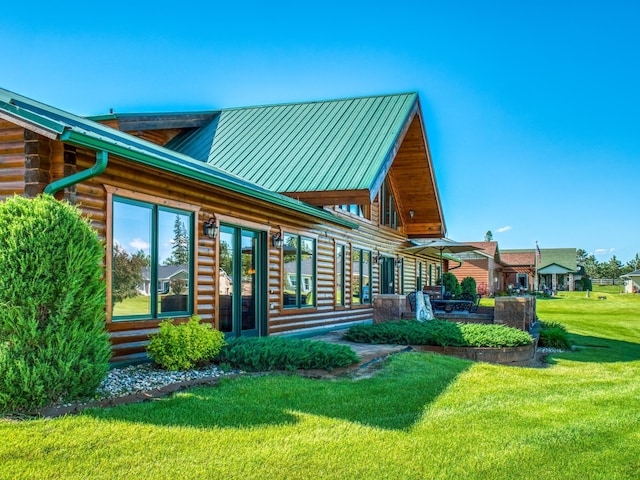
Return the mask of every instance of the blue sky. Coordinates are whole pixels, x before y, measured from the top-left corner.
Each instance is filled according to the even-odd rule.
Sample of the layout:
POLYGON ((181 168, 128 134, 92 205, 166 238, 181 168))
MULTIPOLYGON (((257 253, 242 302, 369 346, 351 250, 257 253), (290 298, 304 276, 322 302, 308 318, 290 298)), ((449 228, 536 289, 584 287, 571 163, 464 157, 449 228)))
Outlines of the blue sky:
POLYGON ((637 215, 640 172, 640 102, 639 7, 632 1, 585 2, 514 2, 430 1, 389 3, 324 1, 318 7, 308 2, 188 2, 114 2, 99 4, 71 1, 26 8, 19 1, 4 6, 0 21, 2 56, 0 86, 77 114, 88 115, 116 112, 183 111, 412 91, 419 91, 449 237, 461 241, 482 240, 486 231, 491 229, 501 248, 563 247, 583 248, 603 262, 613 254, 625 262, 640 251, 637 215))

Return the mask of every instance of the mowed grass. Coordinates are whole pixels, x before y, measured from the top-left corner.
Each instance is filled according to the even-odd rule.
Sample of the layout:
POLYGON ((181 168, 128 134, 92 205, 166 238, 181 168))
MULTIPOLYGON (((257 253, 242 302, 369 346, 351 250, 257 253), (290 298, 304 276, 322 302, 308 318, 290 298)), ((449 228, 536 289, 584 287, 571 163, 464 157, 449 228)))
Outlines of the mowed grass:
POLYGON ((580 350, 551 356, 551 366, 540 369, 496 366, 429 354, 410 353, 394 355, 374 377, 364 379, 316 380, 292 376, 246 377, 222 382, 219 386, 193 389, 163 400, 89 412, 65 418, 16 422, 0 421, 0 478, 150 478, 306 479, 310 478, 359 479, 425 479, 429 478, 472 479, 573 479, 580 478, 629 479, 640 478, 640 297, 608 294, 606 301, 567 291, 555 299, 537 301, 540 318, 565 323, 580 350))

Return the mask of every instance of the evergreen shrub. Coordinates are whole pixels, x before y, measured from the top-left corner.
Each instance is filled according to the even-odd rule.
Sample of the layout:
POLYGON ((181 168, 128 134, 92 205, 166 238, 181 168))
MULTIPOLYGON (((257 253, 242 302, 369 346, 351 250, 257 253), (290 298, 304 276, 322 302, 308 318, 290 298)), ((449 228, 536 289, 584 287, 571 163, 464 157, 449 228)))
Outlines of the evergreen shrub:
POLYGON ((569 350, 572 348, 568 338, 568 333, 566 327, 562 324, 558 322, 548 321, 541 322, 538 345, 541 347, 569 350))
POLYGON ((111 352, 108 335, 105 331, 105 289, 102 266, 104 250, 95 232, 77 208, 46 195, 31 199, 15 196, 0 204, 0 413, 29 413, 58 401, 68 401, 91 396, 105 377, 111 352))
POLYGON ((185 370, 203 366, 213 361, 225 344, 224 334, 213 328, 210 324, 200 323, 200 317, 194 314, 188 322, 176 325, 172 319, 161 322, 157 333, 151 335, 151 339, 147 349, 148 356, 161 367, 168 370, 185 370))
POLYGON ((461 289, 461 293, 466 293, 475 296, 477 292, 477 287, 476 280, 472 277, 466 277, 461 281, 460 285, 461 289))
POLYGON ((223 348, 219 358, 221 363, 225 363, 246 371, 296 370, 301 369, 318 369, 331 370, 357 363, 359 359, 355 352, 348 346, 317 341, 273 336, 248 338, 242 337, 232 340, 223 348))
POLYGON ((455 275, 449 272, 443 274, 442 280, 445 292, 445 293, 449 293, 453 296, 459 295, 461 293, 461 289, 458 281, 455 275))

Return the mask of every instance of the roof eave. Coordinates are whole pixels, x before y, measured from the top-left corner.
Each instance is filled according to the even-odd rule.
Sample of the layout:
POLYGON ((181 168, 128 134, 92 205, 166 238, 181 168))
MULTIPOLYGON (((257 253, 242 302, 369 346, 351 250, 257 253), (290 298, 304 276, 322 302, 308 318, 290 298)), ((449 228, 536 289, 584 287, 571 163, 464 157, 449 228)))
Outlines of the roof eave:
MULTIPOLYGON (((256 188, 248 185, 244 185, 230 177, 228 179, 197 170, 186 165, 177 164, 163 159, 161 155, 154 155, 147 152, 141 151, 129 146, 120 145, 111 141, 81 132, 67 130, 60 136, 60 140, 68 143, 93 149, 105 150, 111 153, 146 165, 229 190, 260 200, 296 211, 312 217, 353 229, 358 229, 358 224, 340 218, 330 213, 294 199, 266 190, 256 188)), ((206 168, 204 163, 202 168, 206 168)))

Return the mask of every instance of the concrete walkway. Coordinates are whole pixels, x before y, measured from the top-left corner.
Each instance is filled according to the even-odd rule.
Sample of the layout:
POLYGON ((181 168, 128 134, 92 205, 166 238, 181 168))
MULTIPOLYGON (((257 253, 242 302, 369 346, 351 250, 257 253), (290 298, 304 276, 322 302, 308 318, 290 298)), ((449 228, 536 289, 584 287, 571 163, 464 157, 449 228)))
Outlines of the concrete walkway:
POLYGON ((362 367, 374 361, 385 357, 391 354, 411 350, 407 345, 377 344, 358 343, 342 339, 342 335, 348 330, 344 329, 342 330, 337 330, 309 338, 311 340, 318 340, 330 343, 346 345, 352 348, 360 358, 359 367, 362 367))

